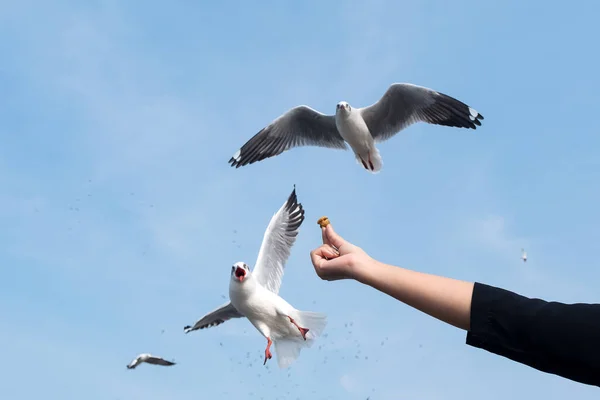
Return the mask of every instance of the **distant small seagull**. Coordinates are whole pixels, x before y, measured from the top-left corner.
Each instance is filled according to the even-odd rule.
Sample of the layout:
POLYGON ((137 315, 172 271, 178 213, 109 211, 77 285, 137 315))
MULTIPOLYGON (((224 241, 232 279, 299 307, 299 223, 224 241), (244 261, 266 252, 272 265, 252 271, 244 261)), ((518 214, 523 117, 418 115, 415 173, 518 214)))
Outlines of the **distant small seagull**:
POLYGON ((521 258, 523 261, 523 262, 527 262, 527 254, 524 249, 521 249, 522 253, 521 258))
POLYGON ((338 149, 347 149, 347 143, 351 147, 359 164, 374 174, 382 169, 383 161, 375 144, 390 138, 402 130, 417 122, 456 127, 476 129, 484 118, 479 112, 458 100, 435 90, 408 83, 393 83, 378 102, 364 108, 353 108, 346 101, 338 102, 335 115, 325 115, 305 105, 294 107, 273 121, 245 143, 228 162, 237 168, 278 155, 294 147, 305 146, 314 146, 338 149))
POLYGON ((272 218, 265 232, 254 270, 251 272, 247 264, 240 262, 235 263, 231 268, 229 295, 231 301, 204 316, 192 326, 183 327, 185 333, 221 324, 229 319, 246 317, 267 340, 264 362, 272 358, 270 347, 274 343, 279 367, 287 369, 298 357, 302 347, 310 347, 326 326, 326 314, 298 310, 278 295, 284 271, 284 266, 290 255, 291 248, 295 242, 300 227, 304 219, 304 209, 297 199, 295 188, 284 204, 272 218))
POLYGON ((144 353, 137 356, 127 367, 129 369, 134 369, 139 365, 144 362, 155 365, 170 366, 175 365, 175 363, 153 355, 146 353, 144 353))

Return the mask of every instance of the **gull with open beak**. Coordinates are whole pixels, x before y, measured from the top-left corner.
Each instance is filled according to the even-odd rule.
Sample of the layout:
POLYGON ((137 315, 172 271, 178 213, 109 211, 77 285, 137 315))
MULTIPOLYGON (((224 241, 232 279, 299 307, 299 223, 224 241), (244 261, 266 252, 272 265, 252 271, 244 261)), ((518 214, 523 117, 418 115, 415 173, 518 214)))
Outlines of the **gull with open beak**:
POLYGON ((232 266, 229 290, 230 301, 199 319, 195 324, 184 328, 185 333, 221 324, 229 319, 246 317, 267 340, 264 363, 273 357, 269 348, 274 344, 279 367, 287 368, 297 359, 302 348, 311 347, 313 342, 322 332, 327 324, 326 315, 321 313, 298 310, 278 295, 286 262, 290 255, 291 248, 295 242, 300 227, 304 219, 304 209, 298 202, 295 187, 288 199, 272 218, 265 233, 253 272, 245 262, 237 262, 232 266))

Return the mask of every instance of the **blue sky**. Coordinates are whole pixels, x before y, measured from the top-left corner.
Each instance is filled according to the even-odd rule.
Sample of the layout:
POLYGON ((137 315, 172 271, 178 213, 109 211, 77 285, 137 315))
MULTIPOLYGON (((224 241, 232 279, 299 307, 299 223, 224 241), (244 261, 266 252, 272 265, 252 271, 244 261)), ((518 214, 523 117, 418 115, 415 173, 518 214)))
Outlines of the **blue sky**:
POLYGON ((315 276, 308 253, 321 242, 316 218, 327 214, 339 233, 382 261, 437 274, 500 286, 527 295, 567 302, 598 302, 597 239, 600 233, 600 175, 598 105, 600 58, 592 49, 597 46, 599 3, 591 1, 563 4, 539 1, 301 2, 228 3, 87 1, 23 2, 0 1, 0 187, 0 341, 5 362, 0 365, 1 397, 13 399, 161 399, 183 397, 265 399, 418 399, 597 398, 597 389, 542 373, 464 344, 466 335, 355 282, 322 282, 315 276), (410 82, 439 90, 467 103, 485 115, 484 125, 476 131, 416 124, 379 147, 385 164, 377 176, 364 171, 349 152, 304 147, 241 169, 230 168, 226 161, 252 135, 287 109, 302 103, 331 114, 340 99, 360 107, 376 101, 392 82, 410 82), (295 185, 307 216, 288 263, 280 294, 298 308, 328 313, 330 322, 319 345, 304 351, 290 370, 280 371, 273 360, 263 368, 264 338, 244 319, 184 336, 182 328, 225 300, 231 263, 243 260, 253 265, 268 221, 295 185), (176 359, 179 365, 169 368, 145 366, 130 372, 124 366, 141 351, 176 359), (519 261, 521 246, 528 249, 529 263, 519 261))

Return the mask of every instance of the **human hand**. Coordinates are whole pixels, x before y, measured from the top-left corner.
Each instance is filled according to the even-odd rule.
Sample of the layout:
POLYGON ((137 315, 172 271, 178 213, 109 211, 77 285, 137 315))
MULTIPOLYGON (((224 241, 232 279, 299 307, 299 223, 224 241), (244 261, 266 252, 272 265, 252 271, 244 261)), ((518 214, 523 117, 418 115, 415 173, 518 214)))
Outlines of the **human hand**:
POLYGON ((361 271, 372 259, 360 248, 345 240, 335 232, 331 224, 329 224, 322 228, 322 235, 323 245, 312 251, 311 252, 311 258, 315 271, 320 278, 325 280, 356 279, 359 277, 361 271))

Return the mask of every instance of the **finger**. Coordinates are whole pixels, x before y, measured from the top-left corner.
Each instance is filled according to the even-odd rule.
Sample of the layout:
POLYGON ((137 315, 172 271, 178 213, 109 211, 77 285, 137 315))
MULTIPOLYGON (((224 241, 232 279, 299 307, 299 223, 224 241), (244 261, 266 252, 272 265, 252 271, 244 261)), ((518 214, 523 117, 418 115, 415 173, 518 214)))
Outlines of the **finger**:
POLYGON ((315 268, 321 268, 324 262, 339 257, 339 253, 337 253, 335 249, 332 248, 328 245, 323 245, 318 248, 314 250, 310 253, 312 263, 315 268))
POLYGON ((336 280, 341 278, 336 277, 329 271, 328 264, 332 262, 323 257, 321 253, 323 249, 317 249, 311 252, 311 257, 313 264, 315 272, 321 279, 330 281, 331 280, 336 280))
POLYGON ((321 254, 328 259, 331 259, 339 257, 340 255, 339 251, 328 244, 321 246, 321 254))
POLYGON ((324 255, 323 252, 322 246, 310 252, 310 254, 311 260, 315 268, 319 268, 323 262, 327 260, 324 255))
POLYGON ((317 255, 322 258, 329 259, 336 258, 340 256, 339 252, 334 248, 327 244, 325 244, 314 250, 317 255))
POLYGON ((322 233, 322 238, 323 244, 330 244, 326 233, 326 227, 322 227, 321 229, 322 233))
POLYGON ((330 244, 328 245, 331 251, 333 251, 333 252, 336 256, 336 257, 341 255, 339 251, 339 249, 338 249, 334 246, 330 244))
POLYGON ((325 227, 325 231, 324 233, 327 238, 328 243, 338 249, 347 242, 340 236, 335 232, 331 224, 330 224, 325 227))

